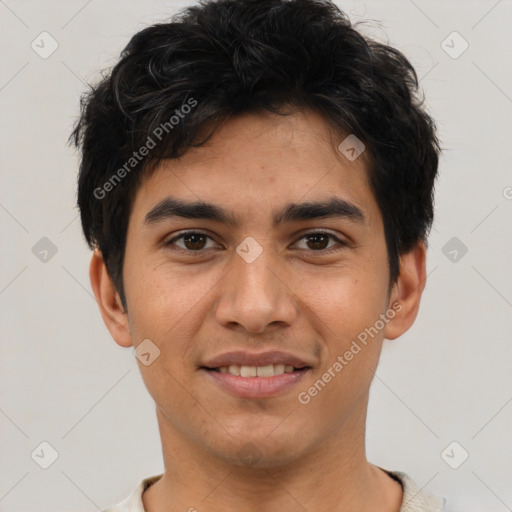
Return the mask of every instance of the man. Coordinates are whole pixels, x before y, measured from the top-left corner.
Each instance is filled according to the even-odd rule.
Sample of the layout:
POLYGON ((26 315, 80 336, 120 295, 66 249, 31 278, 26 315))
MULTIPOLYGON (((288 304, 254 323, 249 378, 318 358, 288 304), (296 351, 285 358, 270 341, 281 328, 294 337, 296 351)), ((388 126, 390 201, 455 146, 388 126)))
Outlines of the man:
POLYGON ((114 69, 82 100, 82 112, 73 134, 81 153, 78 200, 85 237, 93 251, 90 280, 105 324, 119 346, 134 347, 144 381, 155 402, 166 472, 143 479, 129 497, 109 512, 244 511, 443 511, 444 501, 422 490, 403 472, 392 472, 368 463, 365 453, 365 425, 369 391, 384 339, 396 339, 414 323, 425 283, 426 237, 433 218, 433 188, 440 154, 434 124, 417 99, 417 76, 406 58, 396 50, 364 38, 333 3, 313 0, 220 0, 191 7, 170 22, 149 27, 133 36, 114 69))

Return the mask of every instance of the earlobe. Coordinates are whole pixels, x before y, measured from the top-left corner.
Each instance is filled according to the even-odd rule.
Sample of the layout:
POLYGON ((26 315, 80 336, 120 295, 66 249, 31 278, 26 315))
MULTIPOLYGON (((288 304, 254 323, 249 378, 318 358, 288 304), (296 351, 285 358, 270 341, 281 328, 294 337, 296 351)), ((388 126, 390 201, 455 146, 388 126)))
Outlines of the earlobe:
POLYGON ((386 326, 384 333, 384 337, 390 340, 398 337, 404 333, 411 327, 415 320, 418 312, 422 294, 426 283, 426 248, 424 242, 419 242, 412 250, 400 257, 400 273, 396 283, 393 286, 388 307, 395 311, 395 315, 386 326))
POLYGON ((101 253, 97 248, 92 255, 89 270, 90 282, 104 322, 113 338, 117 344, 123 347, 128 347, 133 345, 129 329, 128 318, 121 301, 118 293, 109 275, 101 253))

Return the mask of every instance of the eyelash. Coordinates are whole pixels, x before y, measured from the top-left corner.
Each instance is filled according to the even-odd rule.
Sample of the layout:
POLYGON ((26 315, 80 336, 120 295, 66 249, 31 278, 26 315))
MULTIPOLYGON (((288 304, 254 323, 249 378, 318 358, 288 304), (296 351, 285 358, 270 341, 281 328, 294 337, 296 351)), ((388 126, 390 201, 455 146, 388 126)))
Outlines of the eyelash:
MULTIPOLYGON (((348 243, 341 240, 338 237, 327 231, 312 231, 304 234, 297 240, 302 240, 309 236, 316 235, 325 235, 337 242, 340 247, 332 247, 328 249, 306 250, 308 252, 324 254, 330 254, 331 252, 335 252, 349 245, 348 243)), ((182 239, 190 235, 201 235, 215 241, 211 236, 204 232, 192 230, 184 232, 168 241, 163 244, 167 247, 173 245, 177 241, 182 239)), ((208 249, 191 250, 178 247, 178 249, 184 252, 200 254, 208 249)))

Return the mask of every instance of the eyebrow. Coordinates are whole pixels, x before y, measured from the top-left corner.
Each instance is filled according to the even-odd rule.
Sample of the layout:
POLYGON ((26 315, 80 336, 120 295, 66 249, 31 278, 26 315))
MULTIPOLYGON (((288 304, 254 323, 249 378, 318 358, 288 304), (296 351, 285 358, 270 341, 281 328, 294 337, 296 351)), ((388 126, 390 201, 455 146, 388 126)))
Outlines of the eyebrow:
MULTIPOLYGON (((153 225, 168 219, 179 217, 190 219, 207 220, 215 221, 233 227, 240 227, 240 222, 232 212, 221 206, 200 201, 194 202, 189 202, 173 197, 166 197, 147 213, 144 220, 145 225, 153 225)), ((273 212, 272 218, 274 227, 284 223, 296 221, 303 221, 322 218, 346 218, 364 224, 366 219, 361 209, 354 204, 338 197, 332 197, 324 201, 308 202, 287 204, 280 212, 273 212)))

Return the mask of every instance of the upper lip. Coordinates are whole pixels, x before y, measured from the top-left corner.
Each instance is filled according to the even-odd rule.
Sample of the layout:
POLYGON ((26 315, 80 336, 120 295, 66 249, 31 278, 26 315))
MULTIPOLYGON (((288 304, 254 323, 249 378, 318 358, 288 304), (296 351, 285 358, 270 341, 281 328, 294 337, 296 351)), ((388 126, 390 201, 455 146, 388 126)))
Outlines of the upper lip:
POLYGON ((299 357, 292 354, 280 351, 269 351, 257 353, 253 353, 244 351, 231 351, 216 356, 206 361, 202 366, 209 368, 216 368, 233 365, 248 366, 265 366, 273 364, 283 364, 286 366, 291 366, 298 368, 310 367, 312 366, 299 357))

